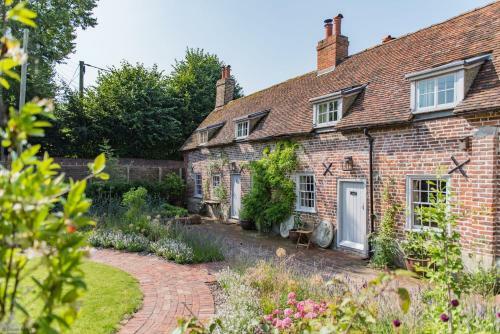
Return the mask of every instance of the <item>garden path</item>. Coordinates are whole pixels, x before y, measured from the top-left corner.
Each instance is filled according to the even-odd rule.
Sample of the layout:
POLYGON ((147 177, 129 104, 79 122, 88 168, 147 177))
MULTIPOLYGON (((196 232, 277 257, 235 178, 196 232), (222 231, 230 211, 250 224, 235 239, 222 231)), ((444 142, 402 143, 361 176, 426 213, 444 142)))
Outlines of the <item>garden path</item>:
POLYGON ((93 250, 91 254, 91 260, 116 267, 129 273, 138 279, 142 291, 144 295, 143 304, 140 310, 133 315, 128 321, 124 322, 118 334, 141 334, 170 333, 176 326, 178 317, 188 317, 193 314, 202 321, 209 319, 214 313, 214 300, 206 283, 214 281, 214 277, 208 274, 206 270, 198 266, 181 265, 165 261, 155 256, 142 255, 108 250, 93 250))

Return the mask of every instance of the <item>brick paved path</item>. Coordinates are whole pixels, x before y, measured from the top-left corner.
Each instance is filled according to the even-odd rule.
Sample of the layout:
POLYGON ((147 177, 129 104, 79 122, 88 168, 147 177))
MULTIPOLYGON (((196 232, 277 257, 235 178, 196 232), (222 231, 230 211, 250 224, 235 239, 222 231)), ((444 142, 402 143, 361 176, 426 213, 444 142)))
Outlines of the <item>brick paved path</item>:
POLYGON ((95 250, 91 256, 91 260, 116 267, 129 273, 138 279, 144 296, 142 308, 129 319, 120 330, 118 334, 143 334, 170 333, 176 326, 177 318, 190 316, 191 312, 203 321, 211 317, 214 313, 214 301, 209 289, 205 283, 214 281, 214 277, 208 274, 206 270, 199 266, 180 265, 162 260, 156 257, 108 250, 95 250))

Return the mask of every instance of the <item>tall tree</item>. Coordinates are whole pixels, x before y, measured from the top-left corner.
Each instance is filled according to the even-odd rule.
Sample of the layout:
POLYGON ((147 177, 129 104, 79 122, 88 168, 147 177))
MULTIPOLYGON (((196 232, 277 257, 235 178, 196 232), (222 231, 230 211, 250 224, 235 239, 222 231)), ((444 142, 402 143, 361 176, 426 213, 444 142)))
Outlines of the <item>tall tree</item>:
MULTIPOLYGON (((176 60, 169 78, 170 86, 174 96, 182 101, 181 107, 179 111, 179 116, 183 126, 183 137, 187 138, 192 132, 201 122, 214 108, 216 91, 215 89, 217 80, 220 79, 222 62, 217 55, 208 53, 202 49, 196 48, 187 48, 184 59, 180 60, 176 60)), ((234 97, 239 99, 243 94, 242 89, 238 83, 236 83, 234 97)))
MULTIPOLYGON (((27 101, 36 96, 54 97, 57 89, 55 74, 55 65, 64 62, 68 55, 74 52, 77 29, 86 29, 96 26, 97 21, 92 15, 92 11, 97 5, 97 0, 28 0, 29 7, 39 14, 35 21, 38 28, 30 30, 27 90, 27 101)), ((19 96, 19 85, 13 85, 6 96, 17 104, 19 96)), ((24 26, 16 24, 11 27, 13 35, 19 38, 23 36, 22 30, 24 26)))

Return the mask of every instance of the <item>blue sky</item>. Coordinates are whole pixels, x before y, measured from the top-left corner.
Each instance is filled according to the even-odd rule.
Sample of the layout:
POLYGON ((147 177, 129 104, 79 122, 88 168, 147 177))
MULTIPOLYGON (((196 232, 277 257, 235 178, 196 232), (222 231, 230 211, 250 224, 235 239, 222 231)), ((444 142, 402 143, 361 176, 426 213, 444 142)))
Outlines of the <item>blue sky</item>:
MULTIPOLYGON (((252 0, 243 1, 230 0, 101 0, 94 13, 99 23, 95 28, 78 32, 75 54, 71 55, 66 64, 58 66, 58 74, 76 88, 78 83, 77 66, 79 60, 101 67, 117 65, 124 59, 132 63, 141 62, 149 66, 155 64, 168 73, 175 59, 181 59, 187 47, 199 47, 216 54, 225 62, 231 66, 246 95, 316 68, 316 44, 324 36, 323 19, 335 17, 338 13, 343 13, 342 33, 350 38, 349 54, 353 54, 380 43, 385 35, 400 36, 442 21, 464 12, 491 2, 493 0, 442 0, 438 1, 422 0, 382 0, 378 1, 360 0, 252 0)), ((97 76, 97 69, 88 69, 86 75, 86 86, 92 84, 97 76)))

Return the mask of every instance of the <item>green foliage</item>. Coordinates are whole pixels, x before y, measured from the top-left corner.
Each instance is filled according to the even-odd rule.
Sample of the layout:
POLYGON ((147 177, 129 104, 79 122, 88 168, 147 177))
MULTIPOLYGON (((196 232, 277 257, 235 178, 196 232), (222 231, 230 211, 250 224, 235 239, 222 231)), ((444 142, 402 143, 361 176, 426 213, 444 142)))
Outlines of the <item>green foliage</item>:
POLYGON ((279 141, 273 150, 266 148, 263 153, 263 157, 259 160, 251 162, 250 166, 252 174, 252 187, 248 193, 243 198, 243 216, 254 220, 260 231, 269 231, 273 223, 281 223, 293 213, 295 201, 295 183, 291 180, 290 175, 296 168, 298 163, 296 154, 297 144, 293 142, 285 141, 279 141))
POLYGON ((376 267, 383 268, 389 266, 393 266, 398 252, 398 245, 396 239, 396 216, 401 209, 400 204, 394 201, 391 191, 393 191, 394 182, 392 179, 390 183, 385 185, 383 196, 383 206, 386 208, 381 222, 375 234, 372 238, 374 254, 371 259, 371 264, 376 267))
POLYGON ((477 271, 467 274, 467 282, 469 286, 472 293, 478 294, 485 298, 492 297, 500 294, 500 269, 495 267, 488 269, 481 267, 477 271))
MULTIPOLYGON (((182 130, 183 138, 187 138, 196 128, 207 115, 214 109, 215 103, 215 92, 216 82, 220 79, 222 62, 216 55, 207 53, 202 49, 187 48, 184 59, 176 61, 170 74, 169 79, 169 86, 173 96, 179 101, 179 108, 178 112, 182 126, 182 130)), ((243 94, 240 86, 236 84, 234 97, 237 98, 243 94)))
MULTIPOLYGON (((84 158, 95 155, 104 139, 115 151, 116 155, 123 157, 158 159, 178 158, 180 146, 206 116, 213 110, 215 103, 215 85, 220 76, 221 62, 218 57, 198 49, 187 49, 184 59, 177 61, 170 75, 166 75, 155 66, 148 68, 141 64, 131 64, 123 61, 120 66, 110 68, 110 72, 101 73, 94 87, 88 89, 82 100, 76 92, 66 90, 56 107, 54 128, 48 132, 48 137, 43 140, 43 148, 57 155, 84 158)), ((236 97, 240 96, 241 89, 237 86, 236 97)))
POLYGON ((182 203, 184 199, 185 189, 186 191, 186 186, 184 181, 178 174, 174 173, 168 173, 164 178, 161 183, 162 189, 161 193, 162 193, 167 197, 165 197, 170 203, 177 204, 182 203))
POLYGON ((89 197, 96 198, 103 197, 104 195, 110 198, 120 198, 131 189, 139 187, 145 188, 150 197, 162 199, 164 201, 168 201, 175 204, 182 202, 182 198, 184 197, 185 185, 184 181, 177 176, 168 179, 175 181, 170 183, 166 180, 162 182, 146 181, 134 181, 130 182, 119 180, 120 181, 96 182, 90 183, 87 189, 87 194, 89 197))
MULTIPOLYGON (((39 96, 54 98, 57 90, 55 65, 64 62, 67 57, 75 51, 76 32, 80 29, 84 30, 93 27, 97 24, 97 20, 92 16, 92 12, 97 5, 97 0, 68 0, 64 1, 54 0, 28 0, 30 9, 37 13, 38 17, 25 16, 22 12, 12 16, 12 18, 18 18, 19 23, 9 24, 13 36, 21 37, 26 24, 33 28, 32 22, 36 23, 37 29, 30 29, 29 42, 29 55, 28 64, 29 72, 27 78, 27 101, 39 96)), ((12 85, 9 90, 2 94, 18 106, 19 92, 19 85, 12 85)), ((0 21, 0 29, 5 32, 6 24, 0 21)), ((16 1, 18 7, 24 3, 16 1)))
POLYGON ((161 215, 168 218, 179 217, 184 217, 188 216, 188 212, 187 209, 180 207, 175 206, 167 203, 165 203, 164 205, 163 203, 160 213, 161 215))
POLYGON ((402 250, 404 254, 407 258, 420 259, 428 259, 429 257, 428 245, 430 236, 428 231, 423 230, 421 231, 408 231, 406 234, 406 239, 402 241, 400 245, 402 250))
MULTIPOLYGON (((19 112, 12 107, 9 108, 9 118, 5 127, 0 132, 2 149, 6 148, 11 158, 10 166, 0 165, 0 255, 0 327, 9 328, 15 320, 20 322, 23 332, 42 333, 55 333, 70 326, 76 318, 77 312, 76 303, 86 286, 79 266, 84 255, 85 237, 81 234, 75 232, 94 223, 85 215, 91 203, 85 196, 86 181, 95 176, 106 179, 107 175, 102 172, 105 167, 105 156, 99 156, 89 167, 91 174, 84 180, 66 183, 62 176, 57 176, 59 167, 47 153, 39 159, 40 145, 28 145, 28 139, 35 136, 39 137, 44 135, 44 129, 51 124, 39 118, 52 118, 52 105, 46 99, 25 104, 19 112), (33 280, 36 284, 32 289, 35 298, 42 301, 42 307, 37 311, 29 311, 30 302, 21 299, 22 292, 33 280), (33 270, 30 266, 33 261, 36 257, 37 266, 47 274, 40 278, 33 276, 33 270), (20 314, 14 319, 16 313, 20 314)), ((14 79, 18 78, 13 69, 26 57, 16 48, 20 43, 3 35, 3 50, 0 61, 0 65, 2 69, 0 83, 4 88, 8 88, 9 84, 5 76, 14 79)), ((12 1, 6 0, 1 9, 6 15, 4 26, 12 20, 32 26, 36 14, 24 7, 24 3, 18 3, 12 7, 12 1)), ((4 108, 4 101, 0 101, 0 111, 4 108)))

